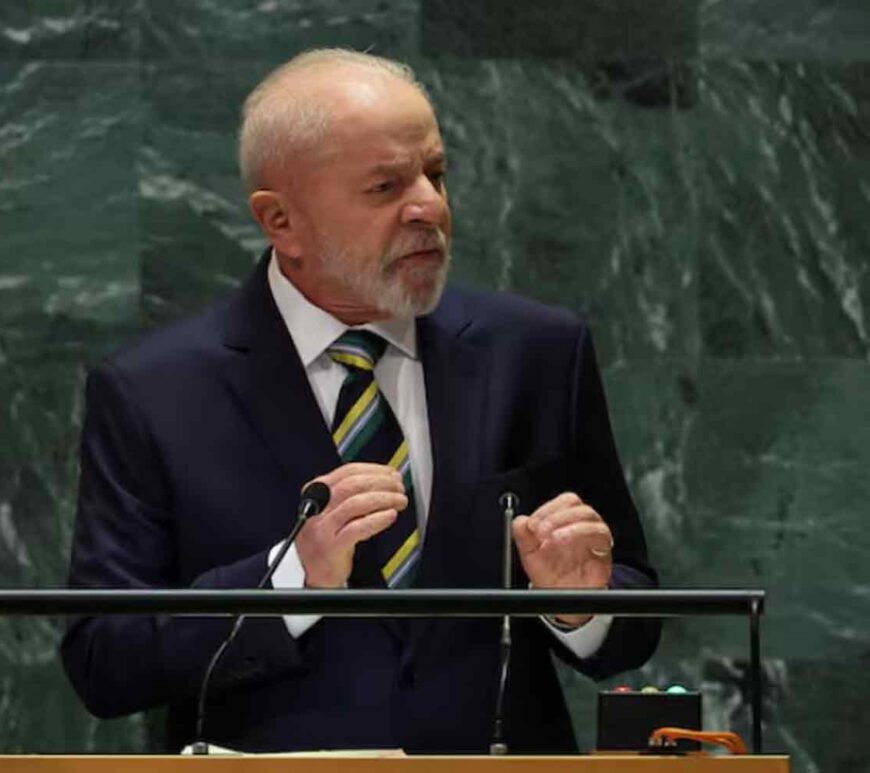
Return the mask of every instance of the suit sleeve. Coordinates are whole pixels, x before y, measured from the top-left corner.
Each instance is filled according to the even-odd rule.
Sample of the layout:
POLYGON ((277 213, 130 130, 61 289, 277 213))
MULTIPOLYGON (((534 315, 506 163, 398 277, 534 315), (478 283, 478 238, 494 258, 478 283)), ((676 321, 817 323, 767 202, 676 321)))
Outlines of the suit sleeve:
MULTIPOLYGON (((71 588, 180 588, 170 485, 144 416, 135 405, 121 375, 107 362, 90 374, 86 390, 86 416, 82 434, 79 496, 69 577, 71 588)), ((134 615, 80 616, 69 620, 60 650, 68 677, 88 709, 100 718, 114 717, 170 703, 194 699, 209 659, 230 629, 230 619, 134 615)), ((249 618, 213 676, 210 694, 300 668, 301 646, 289 637, 280 618, 249 618)), ((266 568, 266 550, 229 565, 214 567, 187 584, 195 588, 255 588, 266 568)))
MULTIPOLYGON (((635 589, 654 588, 658 586, 657 574, 648 561, 646 544, 640 520, 628 489, 611 430, 608 409, 590 332, 585 326, 578 341, 571 397, 572 456, 578 460, 578 492, 608 523, 614 538, 613 569, 610 587, 614 589, 635 589)), ((615 617, 600 648, 589 657, 579 659, 564 645, 556 642, 556 652, 563 659, 591 678, 598 680, 643 665, 653 653, 660 637, 661 621, 657 619, 615 617)))

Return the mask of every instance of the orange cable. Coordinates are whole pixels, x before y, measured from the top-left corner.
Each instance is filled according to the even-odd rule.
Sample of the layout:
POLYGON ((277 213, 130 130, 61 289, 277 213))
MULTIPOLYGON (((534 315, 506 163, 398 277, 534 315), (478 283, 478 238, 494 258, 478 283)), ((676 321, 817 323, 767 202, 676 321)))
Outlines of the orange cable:
POLYGON ((700 731, 683 728, 671 727, 663 727, 655 729, 650 736, 649 742, 651 746, 658 746, 673 745, 677 740, 684 739, 720 745, 733 754, 742 755, 747 754, 746 746, 738 734, 728 731, 700 731))

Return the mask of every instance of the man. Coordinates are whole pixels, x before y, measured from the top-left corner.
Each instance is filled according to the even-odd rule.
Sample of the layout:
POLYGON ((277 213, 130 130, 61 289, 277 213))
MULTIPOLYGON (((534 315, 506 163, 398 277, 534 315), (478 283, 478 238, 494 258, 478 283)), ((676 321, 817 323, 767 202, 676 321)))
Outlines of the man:
MULTIPOLYGON (((431 103, 408 69, 386 59, 330 49, 305 53, 265 78, 245 102, 239 154, 252 212, 272 245, 251 278, 229 301, 104 362, 89 378, 78 517, 70 575, 74 587, 255 587, 292 523, 302 486, 316 478, 332 491, 327 509, 307 522, 273 578, 275 587, 496 587, 500 584, 501 492, 516 492, 526 513, 514 521, 516 586, 546 588, 652 587, 643 535, 616 456, 589 333, 572 315, 506 296, 444 289, 452 225, 445 184, 446 156, 431 103)), ((396 747, 422 752, 481 752, 490 742, 498 678, 499 622, 493 619, 359 620, 290 616, 283 619, 249 619, 213 677, 205 736, 220 745, 249 750, 396 747)), ((61 648, 67 673, 91 712, 106 717, 169 704, 169 742, 174 748, 191 739, 195 696, 207 662, 228 630, 224 620, 108 616, 73 620, 61 648)), ((513 751, 570 751, 576 745, 549 654, 553 650, 594 679, 641 664, 655 648, 659 627, 653 623, 564 614, 553 620, 517 619, 505 711, 507 742, 513 751)))

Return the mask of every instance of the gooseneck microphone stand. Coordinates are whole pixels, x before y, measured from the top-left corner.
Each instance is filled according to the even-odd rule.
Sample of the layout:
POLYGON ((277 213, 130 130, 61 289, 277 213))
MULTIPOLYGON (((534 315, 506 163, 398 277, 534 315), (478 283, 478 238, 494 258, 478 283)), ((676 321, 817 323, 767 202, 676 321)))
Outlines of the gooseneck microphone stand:
MULTIPOLYGON (((502 629, 500 643, 500 672, 494 719, 493 739, 490 745, 490 754, 496 756, 506 755, 509 751, 504 736, 503 706, 506 689, 511 649, 511 619, 509 614, 504 614, 502 621, 502 629)), ((504 590, 510 590, 512 586, 511 564, 512 552, 512 524, 519 502, 518 497, 511 492, 504 492, 499 499, 499 504, 503 509, 503 563, 502 586, 504 590)))
MULTIPOLYGON (((304 488, 301 494, 301 499, 297 514, 297 519, 291 531, 282 543, 279 550, 269 565, 257 588, 262 589, 266 587, 303 526, 309 517, 318 513, 326 506, 330 497, 330 489, 324 484, 316 480, 304 488)), ((205 706, 208 688, 213 672, 225 653, 237 636, 246 618, 243 613, 235 618, 230 632, 214 653, 206 669, 198 694, 195 739, 192 749, 194 755, 208 755, 209 746, 203 737, 205 718, 205 706)))

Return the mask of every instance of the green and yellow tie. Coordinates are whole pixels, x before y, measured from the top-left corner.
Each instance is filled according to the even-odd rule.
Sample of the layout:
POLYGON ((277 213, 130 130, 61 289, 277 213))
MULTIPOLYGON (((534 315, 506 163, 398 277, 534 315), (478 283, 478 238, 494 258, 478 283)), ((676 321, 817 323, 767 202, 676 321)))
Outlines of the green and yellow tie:
POLYGON ((393 525, 371 539, 382 579, 388 588, 409 587, 413 582, 420 556, 420 535, 417 524, 414 500, 413 483, 408 446, 393 412, 381 393, 374 378, 374 367, 384 352, 387 342, 375 333, 362 330, 348 330, 326 350, 331 358, 345 367, 347 373, 340 393, 332 429, 332 436, 342 462, 362 461, 386 464, 401 472, 409 504, 393 525))

